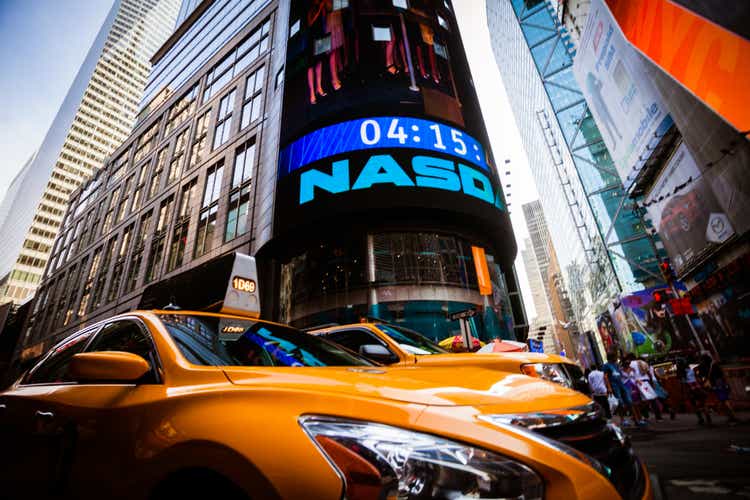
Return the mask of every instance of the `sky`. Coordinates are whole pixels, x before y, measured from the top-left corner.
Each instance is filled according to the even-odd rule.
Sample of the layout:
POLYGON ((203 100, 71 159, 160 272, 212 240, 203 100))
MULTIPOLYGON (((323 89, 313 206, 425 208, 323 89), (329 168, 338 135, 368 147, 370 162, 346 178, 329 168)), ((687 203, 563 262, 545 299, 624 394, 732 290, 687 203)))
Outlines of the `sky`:
POLYGON ((521 205, 539 199, 521 139, 491 47, 486 16, 485 0, 454 0, 453 3, 467 56, 488 132, 494 157, 497 164, 507 200, 510 204, 509 210, 518 247, 518 253, 515 264, 529 321, 536 315, 521 254, 525 238, 529 238, 521 205), (510 160, 509 164, 505 164, 506 159, 510 160), (510 175, 506 175, 506 171, 510 171, 510 175))
MULTIPOLYGON (((0 128, 6 132, 0 135, 0 198, 4 194, 16 173, 41 143, 114 0, 0 0, 0 57, 4 71, 0 72, 0 128)), ((538 198, 525 153, 491 48, 486 19, 485 0, 454 0, 454 6, 495 158, 510 207, 511 217, 519 249, 516 266, 529 321, 535 313, 520 251, 528 234, 520 205, 538 198)))
POLYGON ((0 59, 2 66, 0 73, 0 137, 0 197, 4 195, 12 179, 41 143, 113 3, 113 0, 0 0, 0 59))

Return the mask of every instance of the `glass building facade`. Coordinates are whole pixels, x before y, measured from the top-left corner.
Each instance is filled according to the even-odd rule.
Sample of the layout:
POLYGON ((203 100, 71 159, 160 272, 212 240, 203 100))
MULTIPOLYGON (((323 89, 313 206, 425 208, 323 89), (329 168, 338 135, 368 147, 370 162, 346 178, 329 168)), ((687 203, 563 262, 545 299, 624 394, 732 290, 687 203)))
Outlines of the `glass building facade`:
POLYGON ((600 313, 620 292, 632 292, 660 279, 656 246, 649 237, 643 221, 631 210, 621 181, 573 75, 572 67, 575 50, 552 5, 544 0, 491 0, 487 2, 488 20, 495 53, 522 135, 543 205, 562 268, 568 273, 567 280, 578 316, 600 313), (575 288, 582 288, 587 293, 577 298, 575 288))

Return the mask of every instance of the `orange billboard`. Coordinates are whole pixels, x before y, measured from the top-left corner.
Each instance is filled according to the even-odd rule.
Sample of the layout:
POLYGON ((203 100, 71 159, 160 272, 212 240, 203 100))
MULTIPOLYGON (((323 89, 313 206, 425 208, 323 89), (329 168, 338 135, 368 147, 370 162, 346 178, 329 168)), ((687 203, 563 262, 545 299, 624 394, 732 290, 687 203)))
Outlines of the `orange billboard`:
POLYGON ((644 54, 714 110, 739 131, 750 131, 750 45, 749 41, 668 0, 605 0, 628 40, 644 54))
POLYGON ((484 249, 483 247, 472 246, 472 254, 475 266, 479 288, 480 295, 492 295, 492 285, 484 249))

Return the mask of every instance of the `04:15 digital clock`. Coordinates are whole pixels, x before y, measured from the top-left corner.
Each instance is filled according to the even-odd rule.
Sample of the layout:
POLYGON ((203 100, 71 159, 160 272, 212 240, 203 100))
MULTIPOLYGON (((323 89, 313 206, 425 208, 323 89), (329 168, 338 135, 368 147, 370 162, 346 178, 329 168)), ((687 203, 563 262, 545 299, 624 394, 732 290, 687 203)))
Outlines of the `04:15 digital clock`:
POLYGON ((452 155, 464 161, 489 170, 484 150, 480 143, 465 132, 441 123, 417 118, 388 116, 357 119, 325 127, 314 131, 296 140, 281 152, 279 162, 279 178, 311 163, 333 156, 353 151, 384 148, 412 148, 452 155))

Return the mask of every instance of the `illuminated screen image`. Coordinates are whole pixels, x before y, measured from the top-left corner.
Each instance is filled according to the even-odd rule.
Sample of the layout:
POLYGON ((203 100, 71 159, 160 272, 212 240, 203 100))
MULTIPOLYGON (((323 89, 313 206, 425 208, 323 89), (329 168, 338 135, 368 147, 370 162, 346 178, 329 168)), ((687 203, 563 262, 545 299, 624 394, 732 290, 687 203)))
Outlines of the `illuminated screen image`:
POLYGON ((505 204, 488 143, 487 135, 451 4, 449 0, 291 0, 275 213, 277 233, 295 228, 310 228, 311 223, 334 217, 343 222, 344 216, 359 221, 403 217, 407 209, 411 220, 442 221, 444 216, 453 217, 458 225, 474 221, 486 231, 508 222, 505 204))

